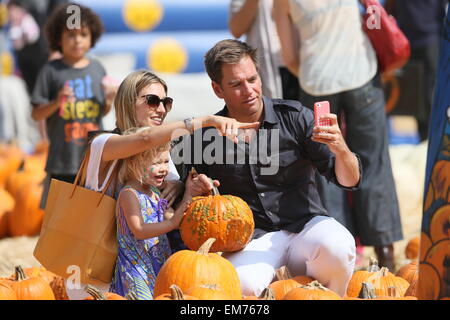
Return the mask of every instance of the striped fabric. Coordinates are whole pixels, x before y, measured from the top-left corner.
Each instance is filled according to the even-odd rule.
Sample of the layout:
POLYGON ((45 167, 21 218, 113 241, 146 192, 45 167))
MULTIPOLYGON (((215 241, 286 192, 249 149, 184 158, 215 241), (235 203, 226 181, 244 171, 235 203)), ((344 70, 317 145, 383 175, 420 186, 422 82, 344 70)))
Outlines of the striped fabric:
MULTIPOLYGON (((141 240, 136 239, 128 227, 122 208, 118 208, 117 213, 118 258, 116 264, 115 271, 110 290, 115 293, 126 296, 132 292, 137 300, 152 300, 154 284, 158 273, 163 264, 171 254, 171 250, 169 244, 166 234, 161 235, 157 237, 141 240)), ((164 205, 162 205, 163 199, 156 202, 147 195, 136 190, 132 189, 138 197, 141 209, 141 213, 145 223, 157 223, 163 221, 164 205)))

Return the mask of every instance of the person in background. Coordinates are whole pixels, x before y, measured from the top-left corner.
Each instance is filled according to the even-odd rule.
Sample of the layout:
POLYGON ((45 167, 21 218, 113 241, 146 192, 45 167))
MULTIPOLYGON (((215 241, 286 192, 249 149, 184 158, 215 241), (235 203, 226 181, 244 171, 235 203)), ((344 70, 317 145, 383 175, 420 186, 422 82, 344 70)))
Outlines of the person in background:
POLYGON ((301 103, 312 109, 315 102, 326 100, 330 102, 331 112, 340 116, 344 113, 346 128, 346 140, 350 149, 361 157, 364 177, 358 190, 351 192, 351 204, 346 191, 340 190, 317 174, 317 182, 320 186, 321 194, 330 215, 345 225, 355 237, 359 237, 361 245, 374 247, 380 264, 394 271, 395 267, 393 243, 403 238, 399 208, 389 153, 386 116, 384 111, 385 99, 378 69, 376 54, 367 36, 363 31, 361 25, 362 21, 358 0, 349 1, 331 0, 326 1, 312 0, 274 0, 274 15, 281 44, 283 59, 290 71, 299 76, 301 103), (300 50, 292 46, 292 39, 296 36, 289 31, 287 24, 290 20, 295 24, 299 34, 300 50))
POLYGON ((254 47, 259 48, 260 72, 263 84, 263 94, 270 98, 298 99, 298 79, 283 65, 281 57, 281 50, 275 24, 272 18, 272 12, 273 0, 231 0, 230 5, 230 11, 229 28, 232 34, 235 38, 239 38, 245 34, 247 43, 254 47))
POLYGON ((41 70, 34 88, 31 101, 33 107, 32 118, 37 121, 45 119, 49 144, 49 152, 45 169, 47 173, 41 204, 41 208, 45 208, 45 204, 50 182, 52 178, 68 182, 73 182, 81 162, 83 154, 87 145, 87 132, 101 129, 101 118, 110 111, 115 94, 114 90, 107 91, 101 82, 106 75, 105 70, 99 61, 88 56, 89 49, 93 48, 103 32, 103 28, 100 18, 89 8, 80 5, 80 26, 70 30, 67 24, 68 17, 67 8, 71 3, 58 7, 49 18, 45 27, 47 39, 51 49, 62 53, 62 58, 49 61, 41 70))
POLYGON ((417 0, 413 1, 403 0, 386 0, 386 10, 395 17, 400 28, 404 32, 410 43, 411 51, 410 61, 423 65, 424 86, 423 90, 424 94, 424 100, 421 107, 415 116, 418 126, 418 131, 421 141, 428 140, 429 122, 431 110, 438 58, 439 50, 439 40, 442 32, 446 9, 448 4, 447 0, 417 0))

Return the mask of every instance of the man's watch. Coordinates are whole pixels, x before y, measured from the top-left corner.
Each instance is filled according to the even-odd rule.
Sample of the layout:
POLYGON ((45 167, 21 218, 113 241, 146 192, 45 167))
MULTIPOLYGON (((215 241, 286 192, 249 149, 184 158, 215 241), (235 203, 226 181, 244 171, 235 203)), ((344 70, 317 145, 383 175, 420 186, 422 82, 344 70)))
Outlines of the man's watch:
POLYGON ((186 127, 190 133, 191 134, 193 134, 194 130, 193 125, 193 120, 194 118, 192 117, 190 118, 188 118, 183 120, 186 127))

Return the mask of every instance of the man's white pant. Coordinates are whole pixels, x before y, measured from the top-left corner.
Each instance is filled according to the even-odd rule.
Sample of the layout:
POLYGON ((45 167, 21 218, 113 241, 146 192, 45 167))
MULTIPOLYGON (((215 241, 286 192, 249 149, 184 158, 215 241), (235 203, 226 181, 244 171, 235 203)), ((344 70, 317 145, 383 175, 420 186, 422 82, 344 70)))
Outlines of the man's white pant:
POLYGON ((275 270, 285 264, 293 276, 300 275, 306 275, 312 277, 328 288, 343 296, 354 270, 355 260, 355 241, 350 232, 333 218, 324 216, 316 216, 308 222, 300 233, 293 233, 286 231, 280 231, 267 233, 257 239, 252 240, 243 250, 232 253, 224 253, 223 257, 227 258, 235 267, 239 275, 243 295, 259 295, 272 281, 275 275, 275 270))

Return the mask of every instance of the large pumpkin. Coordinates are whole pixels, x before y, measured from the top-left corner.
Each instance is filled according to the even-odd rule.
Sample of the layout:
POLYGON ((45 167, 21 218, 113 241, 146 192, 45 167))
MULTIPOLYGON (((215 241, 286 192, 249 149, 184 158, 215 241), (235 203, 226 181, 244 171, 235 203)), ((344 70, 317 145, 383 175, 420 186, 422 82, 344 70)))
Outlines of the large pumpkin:
POLYGON ((417 236, 408 241, 407 245, 405 248, 405 255, 407 259, 415 259, 419 256, 420 238, 421 237, 417 236))
POLYGON ((362 283, 366 282, 368 278, 374 274, 374 273, 379 271, 380 269, 378 265, 378 261, 375 258, 371 257, 369 265, 367 269, 368 270, 359 270, 355 272, 354 273, 348 285, 346 294, 348 297, 352 297, 355 298, 359 296, 362 288, 362 283))
POLYGON ((198 197, 194 197, 191 202, 180 225, 180 233, 183 241, 190 250, 197 250, 208 238, 215 238, 216 240, 211 249, 211 252, 231 252, 241 250, 251 239, 254 229, 254 224, 253 213, 245 201, 238 197, 230 195, 219 195, 217 189, 214 188, 213 195, 198 197))
POLYGON ((208 239, 200 248, 198 251, 182 250, 175 253, 164 263, 157 276, 154 288, 154 297, 170 292, 170 286, 175 284, 185 293, 192 287, 207 284, 214 284, 219 286, 232 299, 241 299, 241 294, 240 281, 236 270, 230 262, 216 253, 209 253, 209 250, 216 239, 208 239))
POLYGON ((293 289, 309 283, 316 280, 312 278, 307 276, 299 276, 292 278, 287 267, 284 266, 276 270, 276 281, 272 282, 269 287, 273 292, 274 296, 276 300, 281 300, 289 291, 293 289))
POLYGON ((8 234, 8 216, 7 216, 13 209, 15 205, 15 201, 13 197, 5 190, 1 187, 0 188, 0 239, 7 236, 8 234))
POLYGON ((18 147, 14 145, 0 144, 0 187, 4 186, 9 176, 19 168, 22 162, 23 158, 23 152, 18 147))
POLYGON ((65 283, 63 278, 47 270, 43 267, 31 267, 29 268, 23 268, 25 275, 30 278, 39 277, 46 281, 50 286, 55 296, 55 300, 69 300, 66 289, 65 283))
POLYGON ((342 298, 336 293, 328 289, 322 285, 317 281, 313 281, 307 285, 301 286, 293 289, 286 294, 281 300, 342 300, 342 298))
POLYGON ((15 268, 15 278, 9 281, 7 280, 2 280, 7 282, 16 293, 18 300, 55 300, 55 297, 51 287, 45 280, 39 277, 28 278, 20 265, 15 268))
POLYGON ((0 300, 17 300, 17 296, 15 292, 11 287, 11 286, 6 283, 0 282, 0 300))
POLYGON ((44 210, 40 209, 40 203, 43 190, 43 185, 32 184, 19 190, 16 196, 16 203, 12 212, 8 216, 8 226, 10 235, 15 237, 18 236, 33 236, 39 234, 42 225, 44 210))
POLYGON ((418 280, 416 295, 419 300, 435 300, 439 298, 441 287, 441 281, 439 273, 435 266, 429 263, 425 262, 421 262, 419 265, 419 282, 418 280))
POLYGON ((380 271, 376 272, 369 277, 368 277, 366 281, 372 283, 374 287, 377 296, 389 296, 389 287, 395 287, 400 297, 404 296, 407 289, 408 289, 409 285, 408 281, 400 277, 398 277, 389 272, 386 267, 381 267, 380 271))

